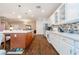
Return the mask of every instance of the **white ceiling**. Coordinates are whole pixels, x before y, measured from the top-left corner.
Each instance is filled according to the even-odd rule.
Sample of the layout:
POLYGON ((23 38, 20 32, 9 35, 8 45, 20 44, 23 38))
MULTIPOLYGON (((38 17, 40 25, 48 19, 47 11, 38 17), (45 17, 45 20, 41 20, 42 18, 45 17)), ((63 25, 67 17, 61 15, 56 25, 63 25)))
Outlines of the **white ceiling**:
POLYGON ((9 18, 17 18, 28 19, 32 18, 30 19, 43 18, 47 18, 59 7, 61 3, 0 3, 0 16, 3 16, 9 18), (38 7, 41 6, 41 8, 36 8, 37 5, 38 7), (21 5, 21 7, 18 7, 18 5, 21 5))

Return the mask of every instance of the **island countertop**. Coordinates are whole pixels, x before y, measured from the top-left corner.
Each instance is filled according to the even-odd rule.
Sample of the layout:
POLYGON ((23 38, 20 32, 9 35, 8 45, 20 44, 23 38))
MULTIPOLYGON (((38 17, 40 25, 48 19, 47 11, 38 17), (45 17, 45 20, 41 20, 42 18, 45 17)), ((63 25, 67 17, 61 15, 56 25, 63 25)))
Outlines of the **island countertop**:
MULTIPOLYGON (((32 32, 33 32, 33 30, 12 30, 11 32, 10 30, 4 30, 4 31, 0 31, 0 33, 2 35, 1 37, 2 37, 2 39, 1 42, 4 42, 4 49, 6 49, 6 42, 8 39, 6 38, 9 37, 11 39, 11 41, 15 39, 13 37, 16 37, 19 40, 19 38, 22 38, 20 40, 22 40, 22 42, 20 41, 20 43, 22 43, 21 46, 22 47, 25 48, 25 41, 27 37, 27 42, 29 44, 31 43, 32 40, 32 32), (6 37, 5 34, 10 34, 11 35, 6 37), (22 43, 23 41, 24 43, 22 43), (16 35, 16 36, 13 35, 16 35), (15 33, 17 33, 15 34, 15 33), (22 45, 23 44, 23 46, 22 45), (29 43, 28 42, 29 42, 29 43)), ((18 45, 21 45, 18 43, 18 45)), ((14 44, 12 46, 13 47, 14 44)), ((19 41, 18 42, 19 42, 19 41)), ((17 43, 16 43, 17 44, 17 43)), ((17 46, 17 45, 16 45, 17 46)), ((15 47, 15 46, 14 47, 15 47)))
POLYGON ((3 30, 5 31, 0 31, 0 33, 24 33, 33 32, 33 30, 11 30, 13 31, 7 30, 3 30))

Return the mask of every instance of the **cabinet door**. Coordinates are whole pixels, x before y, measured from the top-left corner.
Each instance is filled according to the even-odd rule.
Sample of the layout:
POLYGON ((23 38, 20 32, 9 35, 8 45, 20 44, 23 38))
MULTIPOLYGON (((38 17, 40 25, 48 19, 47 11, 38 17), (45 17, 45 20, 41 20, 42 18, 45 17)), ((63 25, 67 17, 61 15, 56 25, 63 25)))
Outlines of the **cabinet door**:
POLYGON ((11 48, 25 48, 26 38, 26 34, 24 33, 11 33, 10 36, 11 36, 11 40, 10 45, 11 43, 11 48))
POLYGON ((51 43, 51 35, 50 31, 46 31, 46 37, 49 43, 51 43))
POLYGON ((51 39, 51 43, 57 51, 59 54, 64 55, 69 55, 74 54, 74 47, 73 43, 72 45, 73 41, 67 38, 65 38, 59 35, 53 34, 49 36, 53 37, 51 39), (70 42, 70 43, 69 44, 69 42, 70 42))
POLYGON ((58 53, 60 49, 60 39, 59 35, 53 34, 52 34, 51 38, 52 36, 51 42, 54 47, 57 51, 58 53))
POLYGON ((79 55, 79 49, 78 48, 74 49, 76 50, 75 53, 77 55, 79 55))
POLYGON ((66 9, 65 11, 66 19, 71 20, 76 18, 79 17, 79 3, 75 3, 71 4, 67 4, 64 6, 66 6, 65 10, 66 9))
POLYGON ((26 47, 27 47, 31 44, 32 40, 32 32, 28 33, 26 35, 26 47))
POLYGON ((62 50, 62 54, 65 55, 70 55, 74 54, 74 46, 72 46, 69 44, 65 42, 62 42, 62 48, 61 46, 62 50))
POLYGON ((75 54, 78 55, 79 55, 79 41, 75 41, 75 54))
POLYGON ((79 49, 79 41, 75 41, 75 47, 79 49))
POLYGON ((52 39, 54 38, 52 38, 53 36, 50 32, 49 34, 49 40, 48 38, 49 43, 52 43, 52 39))

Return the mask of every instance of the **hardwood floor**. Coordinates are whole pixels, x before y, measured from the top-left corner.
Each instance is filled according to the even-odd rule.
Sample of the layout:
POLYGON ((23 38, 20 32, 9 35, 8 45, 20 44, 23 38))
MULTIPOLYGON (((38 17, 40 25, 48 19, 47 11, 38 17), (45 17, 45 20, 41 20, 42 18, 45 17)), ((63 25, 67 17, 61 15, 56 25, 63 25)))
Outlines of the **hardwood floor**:
MULTIPOLYGON (((47 40, 46 37, 45 37, 42 35, 35 35, 35 37, 34 37, 32 42, 29 47, 25 49, 24 53, 21 55, 59 55, 53 47, 47 40)), ((10 40, 8 41, 7 42, 6 48, 7 46, 6 51, 9 51, 10 45, 10 40)), ((2 45, 3 45, 3 44, 2 43, 2 45)))
POLYGON ((33 40, 32 44, 30 45, 28 49, 26 49, 26 55, 58 55, 58 54, 51 44, 49 44, 46 38, 42 35, 36 35, 33 40))

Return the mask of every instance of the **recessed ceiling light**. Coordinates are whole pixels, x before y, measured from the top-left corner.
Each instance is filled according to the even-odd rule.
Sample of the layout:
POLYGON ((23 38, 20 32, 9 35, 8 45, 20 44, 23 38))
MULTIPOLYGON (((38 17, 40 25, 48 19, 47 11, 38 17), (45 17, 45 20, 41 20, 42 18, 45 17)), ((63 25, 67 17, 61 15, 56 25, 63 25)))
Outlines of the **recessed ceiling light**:
POLYGON ((29 9, 28 11, 31 12, 33 10, 29 9))
POLYGON ((40 11, 43 13, 46 11, 43 9, 40 11))
POLYGON ((18 17, 17 15, 17 18, 21 18, 23 17, 19 15, 18 17))

